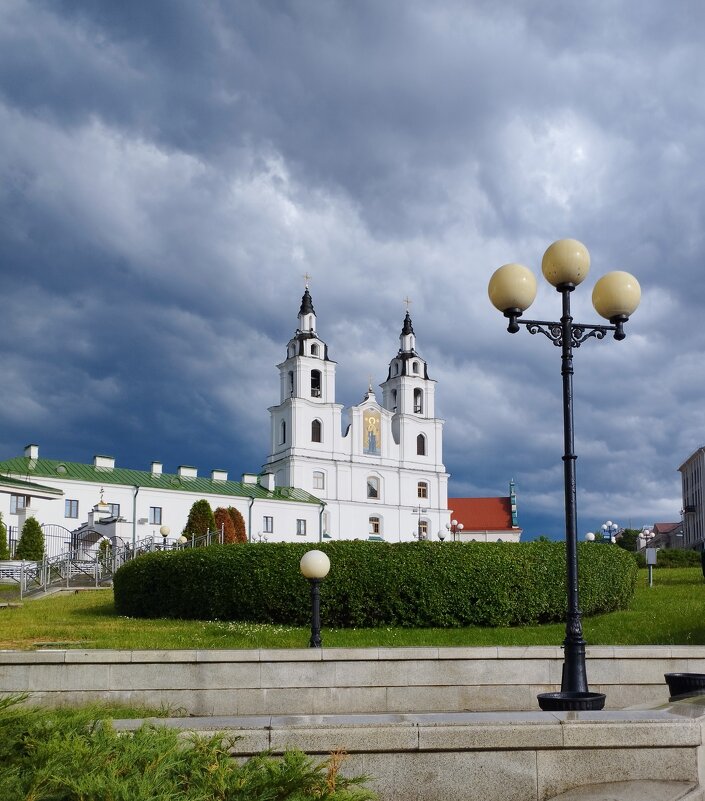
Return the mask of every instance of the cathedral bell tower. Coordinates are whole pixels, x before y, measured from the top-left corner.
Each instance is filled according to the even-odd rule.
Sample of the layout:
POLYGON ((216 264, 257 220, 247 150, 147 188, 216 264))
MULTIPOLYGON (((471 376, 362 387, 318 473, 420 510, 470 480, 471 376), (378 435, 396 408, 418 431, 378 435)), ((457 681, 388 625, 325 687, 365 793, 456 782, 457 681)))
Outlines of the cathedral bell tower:
POLYGON ((316 315, 307 282, 298 314, 298 327, 286 347, 286 359, 277 366, 280 376, 280 403, 269 408, 271 425, 271 448, 265 469, 276 474, 276 485, 281 486, 299 486, 312 491, 310 469, 304 476, 301 459, 319 456, 327 449, 332 449, 334 431, 340 428, 340 406, 335 403, 335 362, 329 359, 327 344, 317 336, 316 315))

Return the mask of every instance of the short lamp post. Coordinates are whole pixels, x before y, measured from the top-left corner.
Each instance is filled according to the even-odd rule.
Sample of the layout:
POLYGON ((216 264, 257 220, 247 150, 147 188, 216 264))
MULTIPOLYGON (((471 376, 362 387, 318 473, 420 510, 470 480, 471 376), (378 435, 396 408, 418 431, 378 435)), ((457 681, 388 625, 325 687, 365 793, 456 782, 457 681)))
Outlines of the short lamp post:
POLYGON ((315 648, 320 648, 322 644, 320 629, 320 595, 319 588, 320 582, 328 573, 330 569, 330 561, 327 555, 319 550, 310 550, 304 554, 300 562, 300 573, 309 580, 311 587, 311 597, 312 613, 311 636, 308 647, 315 648))
POLYGON ((548 710, 602 709, 605 701, 604 693, 589 693, 585 663, 585 646, 579 602, 577 546, 577 514, 573 408, 573 351, 589 338, 602 339, 612 330, 617 341, 625 338, 624 325, 638 306, 641 292, 637 280, 628 273, 618 271, 606 274, 596 282, 592 295, 593 305, 598 314, 609 321, 611 325, 589 325, 574 323, 571 315, 570 294, 587 276, 590 265, 589 253, 583 244, 573 239, 564 239, 551 244, 543 256, 542 271, 545 278, 562 296, 562 315, 559 322, 519 320, 523 313, 533 302, 537 289, 536 278, 527 267, 514 263, 501 266, 490 279, 488 290, 491 303, 509 319, 508 331, 515 334, 523 324, 531 334, 541 333, 562 350, 562 367, 564 452, 564 476, 567 588, 568 602, 561 692, 538 694, 539 708, 548 710))
POLYGON ((451 534, 454 541, 459 540, 461 535, 464 528, 464 524, 460 523, 454 518, 449 524, 446 524, 446 528, 451 534))
POLYGON ((166 550, 167 544, 167 539, 170 533, 170 527, 166 525, 162 525, 159 530, 161 535, 163 539, 163 550, 166 550))

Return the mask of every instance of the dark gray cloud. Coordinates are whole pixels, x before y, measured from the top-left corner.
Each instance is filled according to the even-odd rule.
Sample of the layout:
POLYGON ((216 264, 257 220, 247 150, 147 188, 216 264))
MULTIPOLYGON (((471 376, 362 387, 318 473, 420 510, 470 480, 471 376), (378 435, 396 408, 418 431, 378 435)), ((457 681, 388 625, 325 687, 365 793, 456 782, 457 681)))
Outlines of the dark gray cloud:
MULTIPOLYGON (((610 518, 636 525, 679 516, 678 466, 704 439, 702 359, 705 335, 698 324, 705 301, 702 265, 705 200, 699 167, 705 144, 703 4, 685 1, 677 14, 659 2, 541 3, 290 2, 9 2, 0 8, 0 293, 4 308, 0 356, 0 446, 7 457, 36 440, 46 455, 82 460, 108 450, 124 465, 143 467, 153 459, 240 472, 259 468, 268 451, 268 407, 279 397, 275 366, 295 325, 304 272, 310 271, 320 330, 337 362, 339 399, 347 404, 360 401, 370 375, 379 383, 396 349, 405 293, 410 295, 419 348, 438 382, 438 410, 446 419, 446 464, 452 475, 451 494, 501 494, 512 476, 518 483, 520 518, 529 533, 560 534, 562 503, 559 352, 543 337, 510 336, 486 297, 487 280, 497 266, 517 259, 537 269, 545 246, 564 235, 579 238, 591 249, 593 274, 575 294, 576 319, 593 320, 589 291, 595 278, 613 268, 636 273, 645 295, 624 342, 589 342, 576 353, 576 421, 581 531, 610 518)), ((558 316, 558 297, 542 287, 531 317, 558 316)))

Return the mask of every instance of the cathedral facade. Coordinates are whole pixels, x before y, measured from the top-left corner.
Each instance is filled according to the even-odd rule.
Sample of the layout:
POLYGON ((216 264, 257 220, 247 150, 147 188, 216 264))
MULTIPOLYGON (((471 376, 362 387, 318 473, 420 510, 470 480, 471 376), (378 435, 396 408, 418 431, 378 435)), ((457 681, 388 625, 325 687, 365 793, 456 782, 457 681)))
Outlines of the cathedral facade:
POLYGON ((370 385, 362 401, 348 410, 349 425, 343 430, 343 405, 336 402, 336 363, 330 359, 327 345, 317 332, 317 321, 310 292, 306 287, 298 316, 298 328, 286 348, 285 359, 277 366, 280 378, 280 403, 269 408, 271 448, 263 470, 274 475, 276 486, 299 487, 325 503, 321 516, 322 538, 342 539, 369 538, 394 542, 416 539, 438 539, 438 532, 445 532, 449 518, 447 488, 448 476, 443 463, 442 448, 443 421, 435 415, 435 383, 429 376, 427 363, 416 350, 416 338, 408 310, 403 322, 398 351, 390 361, 387 378, 380 386, 382 398, 378 398, 370 385))

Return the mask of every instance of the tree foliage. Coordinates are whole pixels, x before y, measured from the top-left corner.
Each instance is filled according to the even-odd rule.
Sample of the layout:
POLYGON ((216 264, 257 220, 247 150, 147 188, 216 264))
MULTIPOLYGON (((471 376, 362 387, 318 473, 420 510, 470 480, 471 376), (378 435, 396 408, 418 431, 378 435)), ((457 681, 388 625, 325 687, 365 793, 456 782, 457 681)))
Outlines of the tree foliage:
POLYGON ((0 560, 10 560, 10 551, 8 543, 7 531, 7 527, 2 518, 2 513, 0 513, 0 560))
POLYGON ((234 542, 243 543, 247 542, 247 536, 245 522, 243 517, 239 510, 234 507, 230 506, 227 510, 232 520, 234 528, 235 534, 234 542))
POLYGON ((202 499, 195 502, 192 506, 183 532, 187 537, 196 536, 202 536, 217 529, 213 512, 207 500, 202 499))
POLYGON ((640 530, 627 528, 622 531, 620 536, 616 540, 616 544, 625 550, 635 552, 637 548, 638 537, 640 533, 640 530))
POLYGON ((223 535, 223 544, 231 544, 235 542, 235 528, 231 517, 227 509, 223 507, 217 507, 214 513, 216 528, 219 533, 222 531, 223 535))
POLYGON ((44 555, 44 536, 41 527, 35 517, 28 517, 22 529, 21 535, 16 549, 15 558, 34 561, 38 561, 42 559, 44 555))

